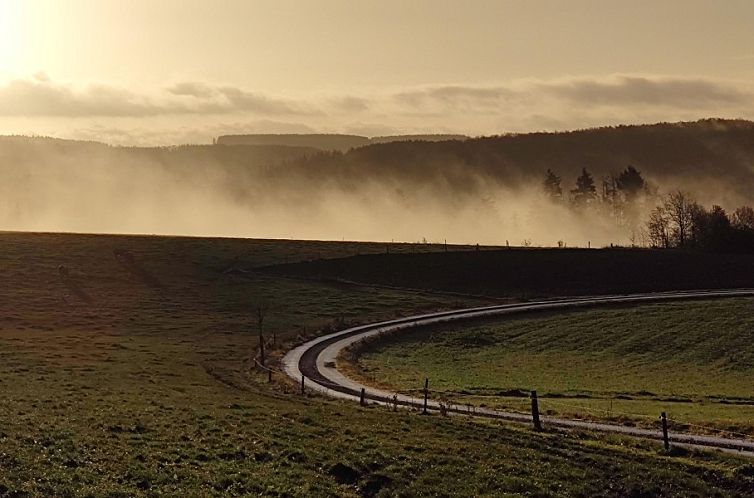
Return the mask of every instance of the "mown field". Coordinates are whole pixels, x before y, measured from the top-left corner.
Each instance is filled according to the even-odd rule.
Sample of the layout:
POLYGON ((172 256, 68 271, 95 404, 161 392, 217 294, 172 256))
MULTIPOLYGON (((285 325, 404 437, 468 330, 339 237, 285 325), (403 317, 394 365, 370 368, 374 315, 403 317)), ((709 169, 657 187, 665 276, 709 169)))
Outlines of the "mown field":
POLYGON ((655 443, 581 433, 534 433, 526 427, 367 408, 299 394, 278 375, 270 386, 264 374, 249 368, 257 337, 250 311, 257 303, 266 303, 265 334, 278 336, 273 359, 295 342, 349 323, 392 317, 401 314, 479 304, 484 301, 437 294, 280 278, 242 270, 257 266, 385 250, 384 245, 285 241, 2 233, 0 245, 0 497, 43 496, 473 496, 748 496, 754 484, 753 463, 724 455, 660 451, 655 443))
POLYGON ((540 409, 549 414, 614 420, 632 424, 656 426, 659 413, 666 410, 676 428, 697 431, 714 428, 754 434, 754 298, 733 298, 570 311, 554 314, 525 315, 465 326, 454 324, 392 336, 366 345, 366 350, 358 359, 358 369, 369 381, 407 391, 419 388, 427 377, 439 396, 455 402, 527 410, 530 402, 523 396, 536 389, 541 399, 540 409))

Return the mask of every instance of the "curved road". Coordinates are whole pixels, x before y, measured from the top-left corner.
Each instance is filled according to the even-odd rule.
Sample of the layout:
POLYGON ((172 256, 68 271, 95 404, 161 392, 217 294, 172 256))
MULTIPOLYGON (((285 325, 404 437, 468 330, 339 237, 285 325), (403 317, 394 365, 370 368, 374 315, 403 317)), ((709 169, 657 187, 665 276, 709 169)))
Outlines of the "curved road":
MULTIPOLYGON (((355 327, 320 337, 307 342, 288 352, 283 359, 283 368, 287 375, 298 382, 304 381, 306 389, 316 391, 332 397, 359 402, 362 388, 365 392, 365 398, 372 403, 420 408, 424 402, 420 399, 393 393, 364 385, 346 376, 335 368, 336 358, 344 349, 361 340, 382 334, 420 326, 474 318, 488 317, 535 311, 588 307, 613 304, 631 304, 677 300, 754 296, 754 289, 694 291, 602 296, 564 299, 464 309, 419 315, 355 327)), ((541 417, 543 425, 567 429, 580 429, 662 440, 661 430, 644 429, 619 425, 549 417, 541 417)), ((754 457, 754 441, 747 439, 738 439, 671 432, 670 441, 680 445, 720 449, 754 457)), ((531 424, 531 416, 513 412, 479 408, 470 413, 468 407, 450 406, 445 409, 450 413, 459 413, 531 424)), ((430 400, 427 407, 431 410, 440 410, 439 402, 430 400)))

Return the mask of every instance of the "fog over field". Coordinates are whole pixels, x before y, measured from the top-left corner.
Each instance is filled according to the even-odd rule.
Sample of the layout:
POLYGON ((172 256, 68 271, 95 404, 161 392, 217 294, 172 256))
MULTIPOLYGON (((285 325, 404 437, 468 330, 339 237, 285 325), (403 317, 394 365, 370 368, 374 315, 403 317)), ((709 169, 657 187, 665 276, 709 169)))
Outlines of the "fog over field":
MULTIPOLYGON (((0 224, 4 230, 16 230, 235 236, 243 237, 367 240, 480 242, 520 244, 524 238, 554 242, 571 234, 582 239, 576 215, 546 204, 537 185, 525 183, 512 188, 480 175, 470 174, 462 186, 440 181, 398 183, 395 178, 382 178, 378 175, 348 178, 313 178, 309 172, 298 170, 286 174, 284 163, 239 173, 221 163, 211 160, 189 165, 168 164, 152 158, 120 154, 105 149, 86 158, 76 155, 40 156, 34 166, 3 167, 4 185, 2 200, 6 207, 0 214, 0 224)), ((609 234, 610 226, 600 228, 609 234)))
POLYGON ((357 148, 345 153, 281 145, 186 146, 161 148, 131 148, 40 138, 6 137, 0 141, 1 200, 0 229, 21 230, 237 236, 242 237, 415 241, 524 245, 596 245, 641 243, 641 231, 646 214, 664 192, 683 188, 705 205, 720 204, 730 210, 752 201, 751 182, 754 177, 754 124, 741 121, 707 121, 683 124, 609 128, 570 133, 536 134, 438 142, 393 142, 357 148), (619 173, 629 164, 637 166, 649 184, 629 215, 616 219, 609 206, 598 204, 577 209, 567 200, 583 167, 594 176, 598 197, 602 195, 603 180, 619 173), (548 167, 562 178, 563 200, 556 202, 545 196, 542 185, 548 167))

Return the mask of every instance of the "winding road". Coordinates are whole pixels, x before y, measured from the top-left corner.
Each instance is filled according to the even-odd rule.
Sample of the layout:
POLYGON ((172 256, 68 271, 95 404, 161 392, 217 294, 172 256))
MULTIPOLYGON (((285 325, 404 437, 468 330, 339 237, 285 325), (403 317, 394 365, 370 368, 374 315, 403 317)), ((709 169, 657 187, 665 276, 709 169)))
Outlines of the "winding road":
MULTIPOLYGON (((424 400, 367 386, 346 376, 336 368, 336 358, 346 348, 367 338, 420 326, 438 324, 447 322, 538 311, 593 307, 614 304, 636 304, 662 301, 754 296, 754 289, 738 289, 734 290, 714 290, 637 294, 574 298, 464 309, 419 315, 354 327, 311 340, 289 351, 283 359, 283 368, 287 375, 298 382, 304 382, 305 388, 336 398, 358 402, 363 388, 367 402, 391 406, 395 404, 405 407, 421 408, 424 400)), ((577 429, 610 433, 660 440, 663 436, 661 430, 647 429, 612 424, 551 417, 541 417, 543 426, 564 429, 577 429)), ((671 432, 670 441, 678 445, 705 448, 714 448, 729 452, 754 457, 754 440, 671 432)), ((467 406, 444 406, 447 413, 507 420, 513 422, 531 424, 531 415, 478 407, 472 413, 467 406)), ((440 402, 430 400, 427 405, 428 410, 440 410, 440 402)))

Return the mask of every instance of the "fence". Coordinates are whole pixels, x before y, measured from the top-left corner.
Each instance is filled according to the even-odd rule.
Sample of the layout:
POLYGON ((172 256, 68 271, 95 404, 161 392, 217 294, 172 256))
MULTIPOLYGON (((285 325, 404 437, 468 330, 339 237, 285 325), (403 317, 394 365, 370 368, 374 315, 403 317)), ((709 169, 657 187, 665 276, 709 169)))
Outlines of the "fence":
MULTIPOLYGON (((666 450, 670 450, 670 442, 674 439, 671 433, 673 427, 690 427, 705 433, 711 433, 722 436, 735 436, 740 441, 754 442, 754 435, 669 418, 664 410, 658 417, 643 414, 612 410, 600 410, 569 403, 558 399, 538 396, 537 391, 531 391, 527 398, 517 398, 526 404, 527 411, 507 408, 503 410, 492 409, 469 403, 459 403, 449 400, 450 396, 460 396, 456 391, 431 390, 429 386, 429 379, 425 379, 423 387, 394 393, 390 396, 368 393, 364 387, 354 390, 331 382, 324 378, 310 379, 302 375, 298 388, 300 395, 306 395, 310 390, 309 383, 318 384, 317 393, 324 388, 326 395, 329 390, 357 397, 361 406, 372 404, 385 406, 395 411, 401 408, 414 410, 427 415, 431 409, 443 415, 458 414, 523 422, 528 420, 536 431, 540 431, 546 428, 548 422, 556 426, 572 424, 578 420, 547 418, 541 409, 551 406, 595 414, 595 418, 602 418, 607 414, 645 420, 648 425, 659 432, 666 450)), ((255 358, 255 366, 266 373, 268 382, 273 382, 273 375, 281 375, 285 379, 289 379, 288 375, 282 370, 262 364, 255 358)), ((616 430, 631 435, 651 436, 651 431, 626 427, 624 431, 616 430)), ((590 424, 604 428, 605 424, 596 422, 582 422, 581 427, 588 430, 590 424)), ((693 444, 693 435, 678 432, 675 439, 689 439, 693 444)), ((491 398, 501 398, 501 396, 485 395, 491 398)))

